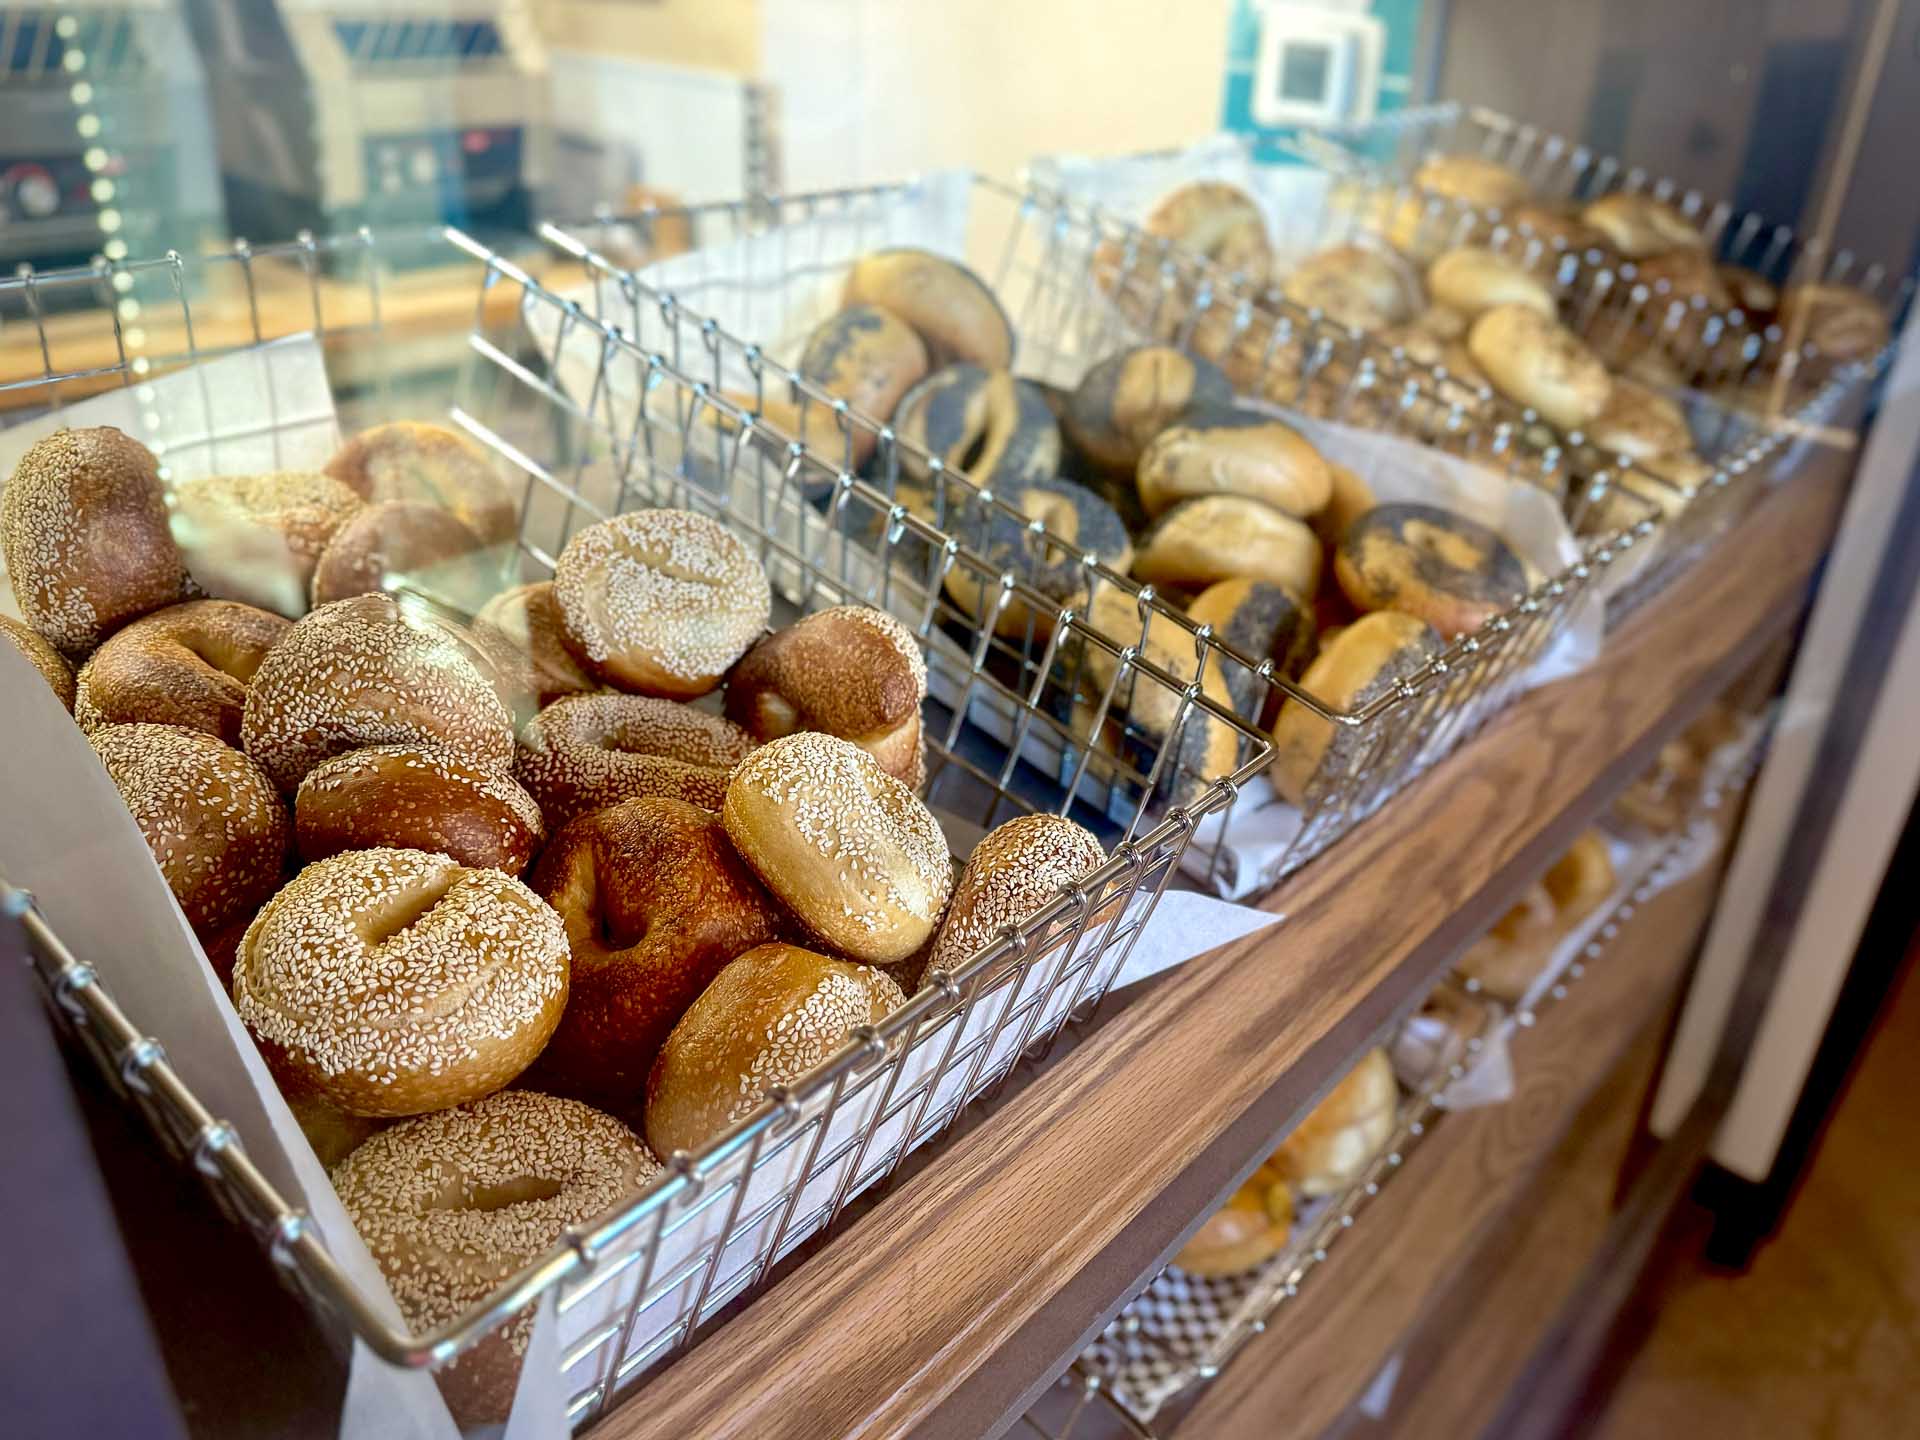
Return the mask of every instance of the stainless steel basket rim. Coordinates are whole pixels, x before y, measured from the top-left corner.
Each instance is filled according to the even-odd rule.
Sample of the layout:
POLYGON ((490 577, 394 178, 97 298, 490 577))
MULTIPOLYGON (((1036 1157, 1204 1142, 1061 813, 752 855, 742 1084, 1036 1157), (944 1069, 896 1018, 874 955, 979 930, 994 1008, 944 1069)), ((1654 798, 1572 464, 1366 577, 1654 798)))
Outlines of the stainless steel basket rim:
MULTIPOLYGON (((834 415, 843 432, 858 424, 885 446, 908 453, 932 472, 958 481, 982 503, 1027 525, 1027 517, 955 468, 766 354, 759 342, 731 334, 670 291, 656 289, 591 245, 570 227, 624 223, 657 224, 662 218, 725 214, 744 216, 793 205, 810 214, 828 205, 911 194, 925 181, 915 179, 781 195, 772 193, 680 207, 649 206, 629 211, 601 206, 589 220, 541 222, 540 237, 588 267, 594 277, 619 285, 632 304, 646 296, 668 320, 678 313, 699 322, 704 334, 721 337, 739 347, 757 376, 767 367, 796 394, 804 394, 834 415)), ((1397 685, 1358 707, 1335 706, 1274 669, 1271 659, 1253 657, 1159 598, 1153 586, 1140 583, 1051 534, 1047 543, 1075 558, 1109 584, 1136 596, 1144 618, 1147 607, 1225 654, 1245 670, 1319 718, 1345 728, 1362 729, 1481 654, 1495 650, 1515 621, 1596 567, 1602 569, 1663 526, 1659 506, 1616 488, 1640 507, 1641 519, 1589 542, 1583 554, 1471 634, 1459 637, 1397 685)), ((1223 282, 1230 278, 1211 261, 1058 190, 1030 183, 1020 188, 979 172, 964 172, 968 181, 1025 207, 1047 209, 1097 228, 1104 226, 1161 250, 1223 282)), ((1699 488, 1728 485, 1751 471, 1790 437, 1783 430, 1769 429, 1740 454, 1717 466, 1702 487, 1676 486, 1620 457, 1617 468, 1690 504, 1699 488)), ((1837 374, 1806 404, 1805 413, 1828 411, 1869 366, 1864 364, 1837 374)), ((1603 468, 1589 483, 1593 500, 1611 487, 1611 473, 1603 468)), ((770 422, 763 427, 793 447, 805 448, 770 422)), ((1316 326, 1326 324, 1318 312, 1292 307, 1316 326)), ((1241 301, 1241 325, 1257 306, 1241 301)), ((1442 379, 1445 369, 1414 366, 1442 379)), ((848 483, 849 471, 836 470, 840 483, 848 483)))
MULTIPOLYGON (((1513 140, 1530 162, 1535 152, 1550 162, 1564 156, 1578 178, 1596 170, 1604 175, 1603 188, 1619 176, 1620 184, 1606 193, 1644 194, 1673 205, 1691 220, 1701 221, 1710 245, 1731 229, 1746 236, 1742 250, 1765 234, 1769 253, 1780 256, 1799 243, 1782 284, 1792 284, 1792 273, 1818 269, 1827 258, 1827 246, 1818 236, 1805 240, 1789 225, 1772 221, 1756 211, 1739 211, 1728 201, 1711 201, 1703 191, 1652 173, 1562 135, 1479 104, 1446 101, 1398 110, 1366 122, 1320 124, 1305 130, 1282 148, 1313 165, 1374 186, 1379 191, 1416 195, 1409 181, 1392 178, 1350 151, 1337 148, 1338 142, 1466 119, 1490 132, 1486 151, 1496 135, 1513 140)), ((1644 286, 1636 262, 1573 249, 1560 237, 1540 238, 1525 224, 1511 231, 1573 261, 1586 274, 1616 273, 1623 284, 1644 286)), ((1918 277, 1882 263, 1868 264, 1862 291, 1886 304, 1892 320, 1914 295, 1918 277)), ((1716 308, 1697 295, 1685 301, 1686 309, 1698 317, 1774 343, 1787 338, 1776 322, 1756 329, 1740 305, 1716 308)), ((1452 197, 1423 196, 1427 213, 1470 216, 1497 237, 1505 230, 1501 207, 1478 205, 1452 197)), ((1831 255, 1837 270, 1821 283, 1845 283, 1859 257, 1844 247, 1831 255)), ((1646 291, 1650 297, 1672 293, 1663 279, 1646 291)), ((1574 281, 1554 281, 1554 290, 1563 297, 1574 281)), ((1798 364, 1798 353, 1783 357, 1783 363, 1798 364)))
MULTIPOLYGON (((1247 739, 1250 753, 1229 775, 1212 777, 1194 799, 1169 808, 1153 828, 1119 841, 1105 861, 975 950, 963 963, 933 973, 917 993, 876 1024, 862 1027, 818 1065, 771 1093, 753 1111, 691 1154, 675 1153, 661 1177, 591 1224, 576 1226, 464 1316, 419 1334, 391 1324, 336 1266, 304 1212, 294 1206, 250 1163, 233 1128, 204 1110, 168 1062, 161 1042, 141 1034, 117 1007, 94 971, 71 955, 26 893, 0 879, 0 911, 21 921, 48 962, 49 997, 73 1019, 117 1035, 116 1072, 145 1093, 160 1093, 193 1128, 188 1147, 202 1172, 219 1172, 274 1220, 268 1238, 275 1261, 302 1272, 314 1293, 384 1360, 410 1367, 438 1365, 576 1273, 590 1271, 605 1244, 684 1196, 697 1194, 713 1171, 750 1146, 790 1129, 809 1103, 831 1093, 839 1082, 893 1053, 894 1044, 957 1011, 968 990, 998 964, 1062 937, 1057 926, 1077 916, 1076 936, 1094 923, 1095 906, 1141 893, 1140 881, 1150 866, 1169 865, 1205 816, 1232 805, 1241 786, 1266 767, 1272 738, 1201 692, 1199 682, 1177 676, 1070 617, 1088 639, 1182 697, 1179 725, 1192 706, 1200 708, 1247 739)), ((663 360, 618 336, 497 252, 453 227, 437 226, 404 232, 410 238, 441 238, 545 302, 564 310, 615 347, 712 404, 717 398, 663 360)), ((177 286, 189 259, 173 251, 163 257, 23 274, 0 280, 0 294, 19 289, 31 299, 40 287, 108 278, 116 272, 168 271, 177 286)), ((256 249, 243 243, 207 258, 217 261, 297 254, 311 257, 335 245, 373 243, 373 231, 321 238, 306 232, 289 243, 256 249)), ((59 373, 43 350, 45 373, 22 383, 41 386, 114 373, 136 383, 121 341, 119 366, 59 373)), ((957 554, 964 548, 919 518, 904 514, 899 522, 957 554)), ((1129 908, 1121 903, 1102 924, 1116 929, 1129 908)), ((849 475, 836 481, 886 499, 849 475)), ((1151 917, 1156 889, 1129 937, 1151 917)), ((823 466, 815 457, 796 453, 790 463, 823 466)), ((316 332, 325 333, 323 317, 315 313, 316 332)))

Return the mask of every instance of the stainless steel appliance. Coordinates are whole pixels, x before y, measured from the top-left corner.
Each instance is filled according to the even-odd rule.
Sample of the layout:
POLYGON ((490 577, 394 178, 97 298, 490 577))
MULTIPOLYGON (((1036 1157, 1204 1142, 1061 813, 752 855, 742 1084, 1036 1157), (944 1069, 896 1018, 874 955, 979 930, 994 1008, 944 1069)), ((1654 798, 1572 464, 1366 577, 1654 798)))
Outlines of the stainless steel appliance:
POLYGON ((201 250, 223 236, 220 190, 214 160, 204 71, 174 0, 140 0, 129 4, 0 6, 0 264, 48 267, 171 249, 201 250))
POLYGON ((482 233, 527 230, 534 194, 547 172, 547 61, 526 6, 513 0, 425 0, 402 7, 309 0, 189 0, 195 35, 211 76, 223 179, 235 232, 256 240, 285 239, 304 229, 331 233, 356 226, 445 221, 482 233))

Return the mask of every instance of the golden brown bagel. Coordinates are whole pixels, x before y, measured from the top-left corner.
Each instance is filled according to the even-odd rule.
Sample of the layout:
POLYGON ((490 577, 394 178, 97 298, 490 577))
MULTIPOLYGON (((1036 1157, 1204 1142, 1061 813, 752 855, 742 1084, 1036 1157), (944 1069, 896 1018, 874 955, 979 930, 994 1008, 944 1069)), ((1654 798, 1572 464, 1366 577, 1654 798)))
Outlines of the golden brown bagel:
POLYGON ((294 619, 309 609, 314 567, 334 534, 365 502, 342 481, 318 472, 273 472, 249 475, 202 477, 175 485, 173 528, 194 578, 210 596, 244 602, 294 619))
POLYGON ((1392 1134, 1400 1099, 1390 1060, 1382 1049, 1370 1049, 1355 1066, 1299 1124, 1272 1157, 1271 1164, 1297 1192, 1308 1197, 1328 1196, 1354 1182, 1392 1134))
POLYGON ((124 801, 189 923, 204 941, 251 914, 273 894, 281 875, 290 835, 286 812, 268 780, 246 756, 203 731, 156 723, 100 726, 87 737, 124 801))
POLYGON ((1228 410, 1191 413, 1155 437, 1141 456, 1136 477, 1141 505, 1149 517, 1157 516, 1182 500, 1217 494, 1243 495, 1297 518, 1309 518, 1324 508, 1331 494, 1332 479, 1327 462, 1309 441, 1285 423, 1250 411, 1228 410))
MULTIPOLYGON (((562 1240, 568 1230, 605 1217, 661 1173, 659 1162, 622 1123, 581 1103, 513 1089, 393 1126, 365 1141, 332 1171, 331 1179, 343 1206, 391 1288, 405 1323, 416 1332, 427 1332, 457 1319, 562 1240)), ((433 1373, 456 1423, 470 1427, 503 1424, 511 1413, 535 1318, 530 1307, 433 1373)))
POLYGON ((110 724, 150 722, 204 730, 231 745, 239 745, 248 686, 266 655, 289 628, 290 622, 274 613, 228 600, 188 601, 156 611, 122 628, 96 651, 78 673, 74 717, 84 731, 110 724))
POLYGON ((365 595, 328 604, 293 623, 259 666, 249 686, 241 733, 245 750, 285 794, 291 795, 309 770, 331 756, 368 745, 416 743, 442 744, 472 764, 505 771, 513 756, 512 722, 490 679, 470 660, 464 639, 436 621, 406 612, 391 596, 365 595))
POLYGON ((295 799, 297 849, 304 860, 317 861, 342 851, 388 847, 422 850, 443 855, 471 868, 492 868, 517 877, 525 869, 545 835, 540 809, 532 797, 505 773, 470 763, 444 748, 418 745, 381 745, 352 751, 317 765, 303 778, 295 799))
POLYGON ((1586 427, 1586 437, 1601 451, 1639 461, 1691 450, 1694 439, 1680 406, 1663 394, 1630 380, 1615 378, 1606 405, 1586 427))
POLYGON ((431 505, 447 510, 470 529, 484 546, 510 542, 518 532, 519 504, 505 482, 497 475, 488 452, 461 433, 442 426, 416 422, 392 422, 363 431, 345 443, 324 468, 327 475, 343 483, 364 501, 375 504, 392 501, 431 505))
POLYGON ((1130 571, 1137 580, 1194 592, 1223 579, 1239 577, 1263 579, 1304 595, 1316 592, 1322 556, 1317 538, 1304 522, 1260 501, 1237 495, 1214 495, 1180 502, 1164 512, 1141 538, 1130 571))
POLYGON ((912 632, 891 614, 866 606, 838 606, 810 615, 758 642, 742 659, 728 678, 725 714, 757 742, 764 742, 801 730, 815 730, 849 740, 873 756, 886 772, 917 790, 926 776, 920 711, 927 685, 924 655, 912 632))
POLYGON ((493 597, 477 615, 472 630, 478 636, 495 638, 504 650, 517 656, 524 688, 539 708, 558 699, 596 689, 597 683, 569 648, 563 617, 554 596, 551 580, 517 586, 493 597))
POLYGON ((1577 336, 1550 318, 1522 305, 1500 305, 1481 314, 1468 332, 1467 351, 1495 387, 1517 403, 1532 408, 1549 423, 1568 431, 1583 429, 1605 408, 1612 382, 1604 365, 1577 336))
POLYGON ((1417 289, 1401 263, 1366 245, 1342 245, 1311 255, 1285 277, 1280 286, 1285 298, 1303 307, 1321 312, 1338 325, 1357 330, 1379 330, 1408 320, 1418 307, 1417 289))
POLYGON ((1520 304, 1547 317, 1556 319, 1558 312, 1553 293, 1538 276, 1515 259, 1490 249, 1469 246, 1448 250, 1435 260, 1427 272, 1427 289, 1434 304, 1444 306, 1470 320, 1496 305, 1520 304))
POLYGON ((238 949, 232 980, 233 1003, 273 1069, 351 1113, 392 1117, 442 1109, 490 1094, 516 1077, 538 1055, 557 1025, 567 997, 569 949, 560 917, 522 883, 493 869, 469 869, 441 855, 397 848, 345 852, 307 866, 261 910, 238 949))
POLYGON ((63 655, 30 627, 10 616, 0 615, 0 637, 13 645, 39 671, 63 706, 71 712, 75 698, 75 675, 72 667, 63 655))
POLYGON ((649 1143, 662 1155, 695 1151, 727 1127, 752 1113, 771 1086, 788 1084, 836 1052, 856 1026, 876 1024, 905 1000, 898 985, 881 971, 786 944, 766 944, 747 951, 729 963, 683 1015, 659 1053, 648 1079, 644 1127, 649 1143))
MULTIPOLYGON (((928 961, 928 968, 955 972, 984 947, 1033 914, 1096 869, 1107 858, 1097 838, 1080 826, 1058 815, 1024 815, 1000 825, 984 837, 969 858, 954 891, 928 961)), ((1087 926, 1089 934, 1112 913, 1089 915, 1087 926)))
POLYGON ((1291 1193, 1284 1174, 1269 1159, 1217 1210, 1211 1214, 1171 1261, 1186 1273, 1212 1279, 1241 1274, 1259 1267, 1284 1247, 1289 1237, 1294 1213, 1291 1193))
POLYGON ((872 756, 845 740, 815 732, 799 732, 768 742, 739 764, 729 780, 720 813, 731 841, 759 878, 813 935, 838 952, 869 963, 893 963, 912 955, 935 929, 954 882, 948 849, 938 823, 910 789, 880 768, 872 756))
POLYGON ((1147 235, 1167 240, 1186 252, 1201 256, 1256 290, 1266 284, 1273 260, 1265 218, 1251 197, 1238 187, 1222 182, 1200 181, 1187 183, 1160 198, 1145 216, 1141 227, 1147 235))
POLYGON ((1789 286, 1780 300, 1779 324, 1790 342, 1810 347, 1816 354, 1840 363, 1870 359, 1888 344, 1891 334, 1886 309, 1880 302, 1855 287, 1837 284, 1803 284, 1789 286))
POLYGON ((1705 239, 1689 219, 1673 206, 1641 193, 1615 192, 1588 204, 1580 215, 1583 222, 1601 231, 1614 248, 1629 259, 1643 259, 1681 248, 1703 248, 1705 239))
POLYGON ((528 1086, 624 1107, 640 1103, 652 1063, 677 1021, 730 961, 781 934, 782 911, 733 850, 717 815, 677 800, 643 797, 582 815, 559 832, 543 854, 528 883, 562 916, 571 952, 570 994, 561 1024, 524 1081, 528 1086))
POLYGON ((21 458, 0 496, 0 549, 20 613, 30 627, 69 657, 81 658, 115 630, 140 615, 187 598, 190 583, 181 553, 171 534, 163 488, 154 457, 144 446, 113 427, 57 431, 34 443, 21 458))
POLYGON ((1418 189, 1478 208, 1503 208, 1525 199, 1530 188, 1524 178, 1508 166, 1479 155, 1461 153, 1429 157, 1416 172, 1412 183, 1418 189))
POLYGON ((692 512, 657 509, 632 511, 578 532, 566 545, 555 569, 554 590, 573 652, 600 678, 618 687, 674 699, 690 699, 711 691, 748 646, 764 632, 771 610, 771 589, 765 572, 747 546, 721 523, 692 512))
POLYGON ((352 596, 390 590, 402 579, 441 572, 482 548, 478 536, 449 510, 417 502, 382 502, 365 505, 339 526, 315 566, 310 599, 314 608, 352 596))
POLYGON ((962 360, 990 369, 1010 369, 1014 351, 1014 329, 990 287, 966 265, 916 248, 889 248, 867 254, 849 270, 842 295, 842 306, 874 305, 903 321, 918 334, 925 347, 929 367, 937 369, 962 360))
POLYGON ((727 720, 667 699, 603 692, 563 698, 542 710, 522 731, 514 762, 514 774, 539 803, 550 830, 555 831, 582 813, 642 796, 658 796, 683 800, 709 810, 719 807, 731 769, 754 749, 753 738, 727 720))
MULTIPOLYGON (((1301 687, 1331 709, 1353 714, 1420 672, 1443 647, 1439 635, 1425 621, 1392 610, 1363 615, 1332 638, 1324 638, 1319 655, 1301 678, 1301 687)), ((1312 712, 1302 703, 1291 698, 1283 704, 1274 728, 1275 754, 1271 773, 1278 792, 1293 805, 1305 805, 1321 784, 1344 784, 1347 769, 1369 752, 1376 738, 1369 730, 1338 726, 1312 712)), ((1382 715, 1374 723, 1392 725, 1394 719, 1382 715)))

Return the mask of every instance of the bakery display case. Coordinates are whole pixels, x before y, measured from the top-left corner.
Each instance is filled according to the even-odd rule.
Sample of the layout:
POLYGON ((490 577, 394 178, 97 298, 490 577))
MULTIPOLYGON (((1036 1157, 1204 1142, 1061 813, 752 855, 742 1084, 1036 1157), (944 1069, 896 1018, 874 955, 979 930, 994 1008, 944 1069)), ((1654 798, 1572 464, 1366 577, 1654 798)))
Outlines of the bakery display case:
MULTIPOLYGON (((273 1329, 275 1374, 236 1384, 166 1337, 189 1433, 1042 1436, 1542 1434, 1573 1409, 1664 1220, 1708 1155, 1753 1027, 1700 1018, 1724 880, 1768 837, 1747 804, 1800 751, 1800 631, 1879 442, 1913 281, 1837 246, 1831 224, 1779 225, 1489 106, 1449 102, 1302 129, 1277 150, 1231 139, 1117 158, 1049 154, 1014 181, 968 170, 691 205, 639 188, 588 214, 492 215, 487 234, 419 223, 452 182, 396 172, 397 222, 202 251, 117 255, 0 278, 5 808, 37 822, 0 831, 0 945, 35 977, 80 1086, 138 1118, 119 1140, 193 1180, 194 1214, 120 1221, 156 1335, 191 1327, 218 1348, 273 1329), (475 1021, 464 966, 511 978, 475 1021), (162 1269, 209 1277, 191 1313, 162 1269), (294 1297, 296 1324, 259 1294, 269 1278, 294 1297)), ((304 26, 397 98, 433 46, 513 34, 478 67, 504 83, 544 54, 522 6, 386 22, 280 6, 281 47, 304 26)), ((506 102, 488 125, 538 127, 546 107, 506 102)), ((263 22, 213 7, 208 25, 259 39, 263 22)))

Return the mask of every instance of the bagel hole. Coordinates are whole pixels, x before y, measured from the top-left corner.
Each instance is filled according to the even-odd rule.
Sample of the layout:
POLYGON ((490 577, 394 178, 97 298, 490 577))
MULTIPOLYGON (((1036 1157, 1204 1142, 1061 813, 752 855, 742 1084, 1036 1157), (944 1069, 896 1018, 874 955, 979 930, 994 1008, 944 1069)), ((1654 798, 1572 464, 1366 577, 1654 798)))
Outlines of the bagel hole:
POLYGON ((538 1202, 556 1198, 565 1188, 561 1182, 542 1176, 523 1176, 495 1185, 474 1186, 466 1192, 461 1204, 435 1208, 460 1209, 487 1212, 499 1211, 517 1204, 538 1202))

